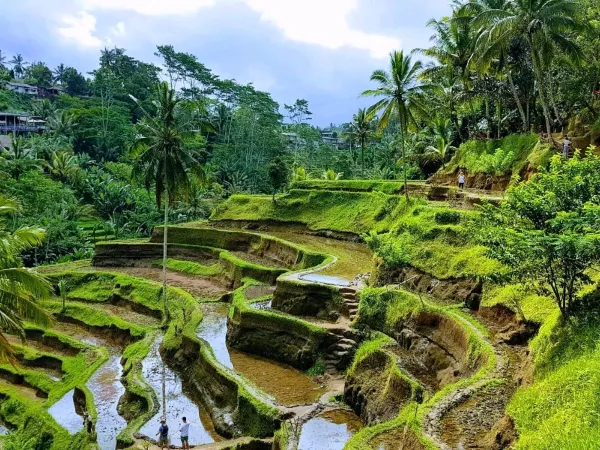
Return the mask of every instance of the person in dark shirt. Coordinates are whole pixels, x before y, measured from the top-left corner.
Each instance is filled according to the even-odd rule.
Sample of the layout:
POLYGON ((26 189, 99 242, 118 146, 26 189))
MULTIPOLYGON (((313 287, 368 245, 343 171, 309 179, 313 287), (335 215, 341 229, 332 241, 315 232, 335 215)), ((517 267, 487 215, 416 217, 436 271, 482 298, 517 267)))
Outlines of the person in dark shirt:
POLYGON ((165 418, 161 418, 160 423, 159 431, 156 436, 159 436, 159 440, 158 445, 161 449, 162 450, 169 447, 169 428, 166 422, 165 418))

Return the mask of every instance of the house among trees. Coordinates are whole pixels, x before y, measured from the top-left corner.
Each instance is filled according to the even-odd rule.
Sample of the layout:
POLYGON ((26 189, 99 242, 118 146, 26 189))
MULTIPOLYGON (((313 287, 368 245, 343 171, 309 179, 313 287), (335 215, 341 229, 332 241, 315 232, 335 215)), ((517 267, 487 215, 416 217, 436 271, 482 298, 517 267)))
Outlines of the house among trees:
POLYGON ((21 135, 26 136, 31 133, 42 133, 46 128, 46 122, 37 117, 35 117, 25 113, 16 113, 0 112, 0 135, 6 135, 11 134, 15 137, 21 135))
POLYGON ((21 94, 43 98, 54 97, 65 91, 62 87, 57 86, 45 87, 37 86, 29 84, 17 82, 5 82, 1 84, 5 87, 4 88, 10 91, 21 94))

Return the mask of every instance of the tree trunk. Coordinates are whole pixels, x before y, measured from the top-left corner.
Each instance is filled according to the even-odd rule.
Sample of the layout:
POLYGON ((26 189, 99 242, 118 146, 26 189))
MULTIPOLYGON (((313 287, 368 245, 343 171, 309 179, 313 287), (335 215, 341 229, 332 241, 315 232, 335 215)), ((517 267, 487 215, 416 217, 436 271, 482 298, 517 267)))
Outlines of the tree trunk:
POLYGON ((405 153, 404 132, 402 121, 400 118, 401 143, 401 155, 403 168, 404 188, 405 197, 408 203, 409 199, 407 179, 407 173, 405 153))
POLYGON ((551 127, 550 115, 544 92, 543 81, 542 75, 540 71, 539 61, 537 59, 537 53, 532 41, 532 39, 529 35, 528 40, 530 48, 534 73, 538 87, 541 102, 545 119, 548 138, 551 139, 552 130, 551 127))
POLYGON ((365 162, 364 158, 365 146, 361 139, 361 160, 362 170, 362 174, 364 177, 365 166, 365 162))
MULTIPOLYGON (((162 274, 162 291, 164 314, 164 320, 167 324, 169 320, 169 313, 167 305, 167 272, 166 268, 167 262, 168 222, 168 213, 169 201, 167 185, 165 183, 165 197, 163 239, 163 251, 162 274)), ((167 414, 166 401, 166 369, 164 361, 162 363, 162 403, 163 415, 166 421, 167 414)))
POLYGON ((486 96, 485 104, 486 116, 486 135, 487 133, 486 139, 491 139, 492 130, 491 129, 490 109, 490 105, 489 100, 486 96))
POLYGON ((523 122, 523 126, 522 128, 523 132, 527 132, 529 126, 527 117, 518 94, 518 92, 514 83, 511 70, 508 70, 508 76, 509 84, 519 112, 521 116, 523 122))

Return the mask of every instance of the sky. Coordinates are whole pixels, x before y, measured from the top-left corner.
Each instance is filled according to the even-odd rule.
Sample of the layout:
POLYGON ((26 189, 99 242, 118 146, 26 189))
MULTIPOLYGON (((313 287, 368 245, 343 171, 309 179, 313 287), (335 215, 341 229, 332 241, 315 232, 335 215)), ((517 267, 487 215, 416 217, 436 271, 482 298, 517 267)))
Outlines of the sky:
POLYGON ((97 67, 101 48, 115 46, 127 49, 127 54, 143 61, 160 63, 154 55, 157 45, 171 44, 178 51, 191 53, 220 77, 234 79, 242 83, 252 82, 257 89, 268 91, 279 104, 291 104, 298 98, 306 99, 313 114, 313 124, 320 126, 348 122, 359 107, 366 107, 374 100, 360 97, 361 92, 371 87, 369 77, 374 70, 387 68, 389 51, 402 49, 406 51, 427 46, 431 32, 426 26, 427 20, 449 14, 449 0, 135 0, 47 0, 41 8, 39 0, 18 0, 4 3, 0 17, 0 50, 10 58, 16 53, 22 53, 27 62, 44 61, 52 68, 62 63, 87 73, 97 67))

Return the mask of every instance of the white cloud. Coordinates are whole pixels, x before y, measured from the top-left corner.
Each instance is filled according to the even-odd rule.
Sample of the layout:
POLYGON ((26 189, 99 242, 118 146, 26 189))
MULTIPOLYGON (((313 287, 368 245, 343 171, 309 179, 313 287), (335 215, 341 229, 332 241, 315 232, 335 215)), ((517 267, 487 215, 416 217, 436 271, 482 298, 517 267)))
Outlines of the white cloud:
POLYGON ((131 11, 143 15, 157 16, 184 15, 194 14, 203 8, 214 6, 218 2, 236 1, 247 5, 261 15, 261 20, 272 23, 281 30, 285 38, 293 41, 317 45, 333 49, 348 47, 365 50, 374 58, 384 58, 391 51, 400 47, 401 43, 398 38, 372 33, 368 33, 352 28, 347 17, 358 8, 358 0, 178 0, 171 2, 163 0, 81 0, 81 4, 88 18, 91 12, 98 10, 110 10, 131 11))
POLYGON ((386 57, 389 52, 399 47, 401 42, 396 38, 375 34, 371 34, 350 28, 348 21, 349 14, 357 8, 357 0, 315 0, 293 1, 271 0, 242 0, 261 15, 262 20, 272 22, 283 31, 285 37, 291 40, 301 42, 319 45, 329 48, 336 49, 346 46, 366 50, 375 58, 386 57))
POLYGON ((177 0, 173 1, 157 0, 83 0, 84 9, 89 10, 105 9, 110 10, 121 10, 132 11, 144 15, 160 16, 167 15, 181 15, 193 13, 204 7, 214 6, 216 0, 177 0))
POLYGON ((122 22, 118 22, 115 26, 111 28, 111 32, 115 37, 119 37, 124 36, 126 31, 125 28, 125 23, 121 21, 122 22))
POLYGON ((101 47, 103 41, 94 35, 96 28, 96 18, 87 12, 83 11, 76 16, 67 16, 63 17, 63 26, 58 26, 58 31, 60 35, 67 39, 73 40, 83 47, 90 47, 97 48, 101 47))

